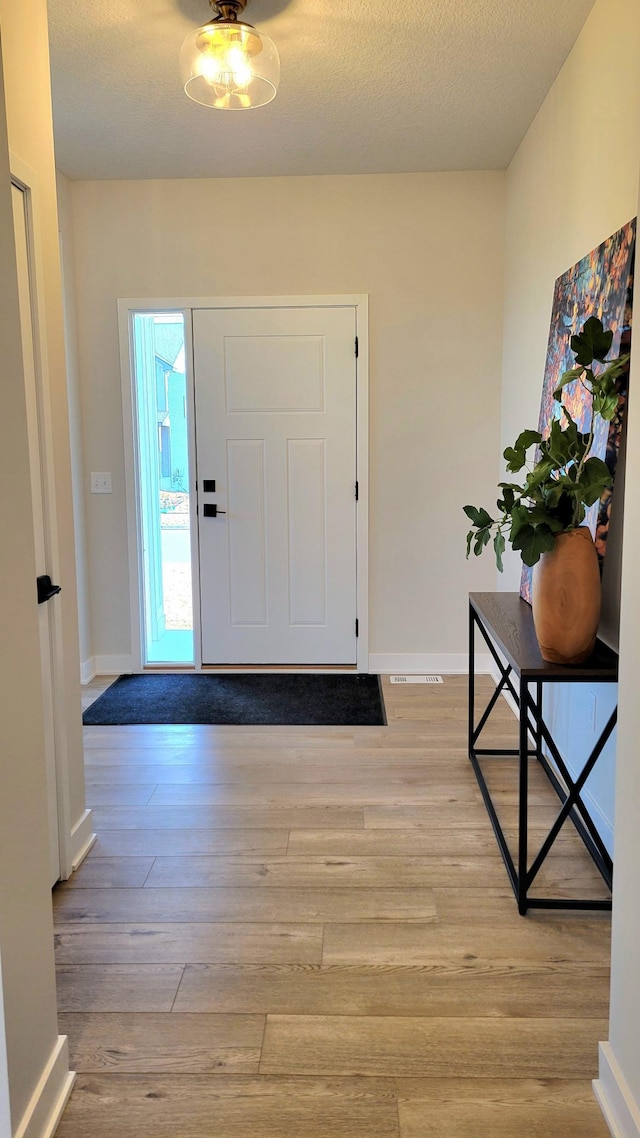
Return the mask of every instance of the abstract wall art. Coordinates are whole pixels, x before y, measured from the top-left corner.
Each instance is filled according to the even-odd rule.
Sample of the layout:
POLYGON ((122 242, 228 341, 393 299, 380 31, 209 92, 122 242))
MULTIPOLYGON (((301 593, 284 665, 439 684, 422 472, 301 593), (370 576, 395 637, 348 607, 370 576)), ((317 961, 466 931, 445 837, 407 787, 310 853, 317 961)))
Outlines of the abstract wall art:
MULTIPOLYGON (((571 336, 579 331, 589 316, 597 316, 614 334, 610 358, 630 351, 636 219, 633 219, 556 280, 555 285, 538 428, 544 438, 548 435, 552 420, 562 416, 560 405, 552 398, 561 376, 574 362, 570 346, 571 336)), ((615 478, 626 409, 629 371, 628 366, 618 379, 618 411, 611 422, 599 420, 591 453, 604 460, 615 478)), ((588 513, 587 519, 595 540, 601 568, 606 551, 613 496, 615 484, 588 513)), ((564 388, 563 401, 581 432, 586 430, 590 421, 591 396, 578 380, 564 388)), ((520 595, 531 603, 532 569, 523 566, 520 595)))

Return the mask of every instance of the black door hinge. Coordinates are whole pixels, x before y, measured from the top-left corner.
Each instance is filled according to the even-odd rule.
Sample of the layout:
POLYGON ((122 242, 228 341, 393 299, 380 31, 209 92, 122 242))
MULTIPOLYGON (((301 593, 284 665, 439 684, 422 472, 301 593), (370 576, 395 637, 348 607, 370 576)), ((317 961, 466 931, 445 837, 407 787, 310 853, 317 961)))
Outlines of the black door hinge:
POLYGON ((359 498, 359 484, 357 480, 356 479, 355 486, 355 496, 356 502, 359 498))
POLYGON ((355 357, 358 358, 359 354, 359 343, 358 336, 356 336, 355 339, 355 357))
POLYGON ((359 621, 357 618, 355 621, 355 635, 357 639, 359 635, 359 621))

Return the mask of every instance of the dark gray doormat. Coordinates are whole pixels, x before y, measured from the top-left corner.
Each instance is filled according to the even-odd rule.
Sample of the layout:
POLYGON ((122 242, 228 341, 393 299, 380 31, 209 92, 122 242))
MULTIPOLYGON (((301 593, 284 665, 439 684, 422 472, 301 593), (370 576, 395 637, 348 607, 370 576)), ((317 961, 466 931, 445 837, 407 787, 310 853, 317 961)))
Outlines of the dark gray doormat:
POLYGON ((245 673, 211 675, 201 674, 179 675, 158 674, 122 676, 84 712, 84 725, 177 724, 378 726, 386 723, 378 676, 365 674, 306 674, 245 673))

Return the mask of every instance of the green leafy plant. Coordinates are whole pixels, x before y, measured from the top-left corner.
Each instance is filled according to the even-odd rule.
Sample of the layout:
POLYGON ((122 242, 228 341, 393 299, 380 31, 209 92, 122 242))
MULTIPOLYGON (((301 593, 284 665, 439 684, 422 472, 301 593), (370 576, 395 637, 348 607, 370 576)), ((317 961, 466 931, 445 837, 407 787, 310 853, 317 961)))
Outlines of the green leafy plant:
POLYGON ((628 362, 628 354, 607 361, 614 333, 604 329, 600 319, 589 317, 579 333, 571 337, 571 349, 575 357, 575 366, 563 374, 553 396, 562 408, 562 418, 553 420, 547 438, 533 430, 524 430, 504 453, 509 473, 517 473, 526 468, 525 483, 499 482, 502 493, 496 504, 498 515, 495 519, 484 508, 468 505, 463 508, 473 525, 467 534, 467 555, 480 555, 492 539, 498 570, 503 570, 502 556, 508 540, 526 565, 533 566, 544 552, 553 548, 556 535, 575 529, 584 521, 587 509, 599 500, 604 490, 612 485, 612 477, 604 461, 590 453, 593 444, 596 415, 606 420, 612 420, 618 407, 616 381, 628 362), (563 388, 578 380, 592 396, 591 417, 588 433, 581 433, 562 401, 563 388), (528 452, 535 447, 533 458, 528 459, 528 452))

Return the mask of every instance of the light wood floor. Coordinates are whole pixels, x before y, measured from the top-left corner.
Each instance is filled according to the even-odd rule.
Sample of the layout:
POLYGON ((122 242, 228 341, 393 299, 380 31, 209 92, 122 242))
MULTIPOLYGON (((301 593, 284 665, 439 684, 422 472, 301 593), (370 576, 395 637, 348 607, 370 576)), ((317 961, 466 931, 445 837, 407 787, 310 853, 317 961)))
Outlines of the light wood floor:
MULTIPOLYGON (((607 1039, 609 920, 606 914, 535 912, 520 918, 466 753, 466 679, 448 676, 443 686, 385 687, 387 728, 94 727, 86 729, 88 795, 99 841, 72 880, 54 890, 61 1031, 68 1034, 77 1081, 57 1138, 425 1138, 606 1138, 608 1132, 591 1092, 599 1040, 607 1039)), ((561 896, 607 893, 576 836, 567 830, 546 865, 541 888, 561 896)), ((516 825, 516 790, 512 760, 493 760, 492 786, 508 828, 516 825)), ((558 811, 538 769, 532 769, 531 825, 541 834, 558 811)), ((515 739, 515 719, 501 700, 492 729, 496 745, 515 739)), ((87 703, 106 685, 95 682, 86 692, 87 703)))

